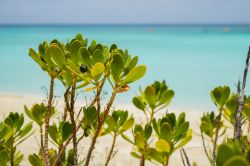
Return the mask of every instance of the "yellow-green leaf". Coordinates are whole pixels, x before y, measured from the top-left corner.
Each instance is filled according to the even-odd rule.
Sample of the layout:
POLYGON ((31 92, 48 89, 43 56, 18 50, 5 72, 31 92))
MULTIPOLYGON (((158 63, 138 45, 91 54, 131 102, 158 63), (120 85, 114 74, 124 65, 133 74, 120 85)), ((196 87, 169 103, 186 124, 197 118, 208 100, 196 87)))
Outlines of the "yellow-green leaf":
POLYGON ((91 74, 93 78, 94 76, 94 78, 99 76, 104 72, 105 68, 104 64, 103 64, 99 62, 95 64, 91 70, 91 74))
POLYGON ((138 80, 144 76, 146 72, 146 67, 145 65, 142 65, 138 66, 134 68, 127 74, 125 78, 122 82, 122 84, 128 84, 134 82, 138 80))
POLYGON ((140 132, 137 132, 135 135, 135 145, 140 148, 144 148, 144 139, 140 132))
POLYGON ((155 144, 156 150, 160 152, 170 152, 170 146, 168 142, 162 139, 158 140, 155 144))
POLYGON ((61 67, 66 64, 66 61, 63 50, 60 49, 62 48, 59 48, 56 44, 52 44, 50 48, 50 54, 53 62, 60 67, 61 67))

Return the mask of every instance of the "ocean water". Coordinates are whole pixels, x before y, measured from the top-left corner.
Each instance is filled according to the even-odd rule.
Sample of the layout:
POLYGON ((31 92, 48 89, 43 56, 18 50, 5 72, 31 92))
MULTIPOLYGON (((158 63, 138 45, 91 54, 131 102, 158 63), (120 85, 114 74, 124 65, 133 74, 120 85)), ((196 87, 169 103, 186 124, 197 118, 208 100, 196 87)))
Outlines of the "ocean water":
MULTIPOLYGON (((210 99, 210 92, 216 85, 229 85, 235 93, 237 80, 242 78, 245 61, 250 41, 250 26, 178 26, 156 25, 128 25, 124 26, 118 25, 87 25, 85 26, 0 26, 0 92, 5 92, 40 95, 44 92, 40 88, 48 85, 49 79, 33 61, 28 55, 29 48, 33 48, 37 49, 39 43, 45 40, 49 41, 55 38, 65 42, 73 37, 77 33, 81 32, 89 41, 94 39, 98 42, 104 43, 108 45, 115 43, 122 48, 127 48, 132 55, 139 55, 139 64, 146 64, 148 69, 144 78, 131 86, 131 90, 124 94, 118 96, 117 102, 130 103, 133 96, 137 95, 139 86, 144 86, 151 83, 156 80, 166 80, 169 87, 175 91, 175 97, 171 105, 176 108, 191 109, 205 111, 213 109, 213 105, 210 99)), ((63 88, 58 81, 56 87, 56 94, 61 95, 63 91, 63 88)), ((249 87, 250 77, 249 75, 247 90, 249 87)))

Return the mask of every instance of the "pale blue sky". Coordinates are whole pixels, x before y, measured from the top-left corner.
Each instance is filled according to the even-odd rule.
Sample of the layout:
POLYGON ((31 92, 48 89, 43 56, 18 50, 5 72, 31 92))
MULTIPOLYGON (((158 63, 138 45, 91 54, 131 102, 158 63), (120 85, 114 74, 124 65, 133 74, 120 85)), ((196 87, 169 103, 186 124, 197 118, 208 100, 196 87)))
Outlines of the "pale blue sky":
POLYGON ((65 24, 69 23, 74 24, 103 24, 113 23, 117 24, 130 23, 148 23, 183 24, 210 24, 208 23, 220 24, 237 23, 250 24, 250 0, 0 0, 0 24, 14 24, 18 23, 23 24, 27 23, 30 24, 34 23, 39 24, 45 23, 46 24, 56 24, 60 23, 65 24))

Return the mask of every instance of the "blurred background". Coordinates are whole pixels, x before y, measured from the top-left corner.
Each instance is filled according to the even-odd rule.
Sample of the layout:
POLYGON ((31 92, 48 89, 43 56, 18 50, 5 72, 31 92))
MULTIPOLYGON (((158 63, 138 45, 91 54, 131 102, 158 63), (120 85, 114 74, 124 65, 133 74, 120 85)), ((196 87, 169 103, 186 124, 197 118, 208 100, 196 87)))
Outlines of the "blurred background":
MULTIPOLYGON (((161 80, 165 79, 170 88, 177 92, 171 107, 176 108, 206 111, 213 109, 209 93, 215 86, 227 84, 235 92, 237 81, 243 76, 244 63, 250 43, 250 21, 249 12, 250 0, 133 0, 70 0, 0 0, 0 93, 43 95, 41 87, 48 86, 49 81, 47 77, 32 60, 28 55, 29 48, 37 48, 39 43, 45 40, 49 41, 55 38, 65 42, 80 32, 90 41, 94 39, 99 42, 109 45, 116 42, 120 48, 128 49, 131 54, 139 56, 139 63, 147 65, 148 69, 146 76, 137 83, 132 85, 131 90, 117 99, 119 103, 130 103, 133 96, 137 95, 139 86, 144 86, 156 80, 161 80)), ((56 94, 61 95, 63 87, 58 83, 56 87, 56 94)))

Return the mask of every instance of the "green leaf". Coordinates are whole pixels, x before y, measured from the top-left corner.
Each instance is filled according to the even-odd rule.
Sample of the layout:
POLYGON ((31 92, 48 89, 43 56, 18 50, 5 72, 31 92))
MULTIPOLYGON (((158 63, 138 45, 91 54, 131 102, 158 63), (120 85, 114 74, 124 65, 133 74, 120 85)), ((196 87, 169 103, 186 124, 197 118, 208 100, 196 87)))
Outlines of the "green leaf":
POLYGON ((138 80, 144 76, 146 72, 146 66, 144 65, 140 65, 142 66, 138 66, 134 68, 127 74, 125 78, 122 82, 123 86, 124 85, 134 82, 138 80))
POLYGON ((161 164, 164 163, 164 157, 165 157, 165 161, 167 156, 164 156, 163 157, 162 153, 154 149, 150 149, 150 150, 148 155, 155 161, 161 164))
POLYGON ((104 64, 103 64, 99 62, 95 64, 91 70, 91 74, 93 78, 100 77, 100 75, 104 72, 105 68, 104 64))
POLYGON ((74 153, 72 149, 70 149, 67 156, 67 164, 65 165, 69 166, 73 166, 74 164, 74 153))
POLYGON ((125 122, 122 126, 120 130, 119 129, 119 133, 121 133, 133 127, 134 123, 134 118, 133 117, 131 118, 126 121, 125 122))
POLYGON ((20 153, 22 152, 17 152, 14 157, 14 163, 15 165, 19 165, 20 163, 23 159, 23 154, 20 153))
POLYGON ((117 49, 117 45, 116 44, 112 44, 110 48, 110 52, 111 52, 116 49, 117 49))
POLYGON ((134 152, 129 153, 132 155, 130 156, 133 156, 135 158, 140 159, 141 157, 138 153, 134 152))
POLYGON ((112 131, 116 128, 116 124, 113 118, 111 117, 113 116, 109 116, 105 121, 105 122, 108 126, 108 130, 111 131, 112 131))
POLYGON ((171 138, 172 140, 173 135, 172 134, 172 130, 169 124, 165 122, 166 123, 163 123, 160 127, 160 138, 162 138, 170 142, 171 138))
POLYGON ((93 52, 92 59, 93 64, 100 62, 103 63, 105 62, 105 58, 102 52, 98 49, 97 49, 93 52))
POLYGON ((59 142, 58 143, 59 135, 58 137, 59 133, 59 130, 58 132, 56 124, 51 125, 53 126, 49 126, 49 135, 54 142, 58 144, 59 142))
POLYGON ((178 127, 175 135, 175 138, 177 141, 186 135, 187 132, 189 128, 189 122, 185 122, 181 125, 180 125, 179 129, 178 127))
POLYGON ((218 106, 220 102, 221 94, 218 88, 216 88, 212 91, 211 92, 211 98, 215 105, 218 106))
POLYGON ((1 150, 0 153, 0 164, 4 166, 5 166, 10 159, 10 157, 7 151, 5 150, 1 150))
POLYGON ((134 139, 135 143, 135 144, 138 148, 142 148, 143 150, 144 146, 144 139, 140 132, 136 132, 134 137, 135 141, 134 139))
POLYGON ((45 69, 44 62, 42 62, 42 61, 38 55, 35 51, 34 49, 30 48, 29 52, 29 56, 39 65, 41 66, 39 67, 43 67, 41 68, 45 69))
POLYGON ((32 122, 31 122, 26 125, 24 127, 19 133, 18 136, 21 138, 27 135, 32 129, 32 122))
POLYGON ((40 157, 35 154, 31 155, 29 155, 29 161, 32 166, 43 166, 43 162, 41 158, 40 160, 40 157))
POLYGON ((174 91, 170 90, 166 91, 165 91, 161 97, 159 103, 159 105, 164 104, 168 105, 170 103, 174 96, 174 91))
POLYGON ((242 156, 236 155, 238 156, 234 156, 230 158, 228 158, 228 160, 222 165, 225 166, 248 166, 250 165, 248 161, 242 156))
POLYGON ((96 120, 97 116, 97 111, 95 107, 93 106, 88 107, 87 108, 85 107, 83 108, 84 116, 89 122, 92 122, 96 120))
POLYGON ((132 144, 134 144, 134 142, 126 135, 122 133, 121 134, 122 138, 126 140, 128 142, 132 144))
POLYGON ((123 125, 128 118, 128 111, 119 111, 118 116, 118 117, 117 121, 118 119, 117 123, 119 127, 123 125))
POLYGON ((141 102, 141 98, 138 96, 139 97, 134 97, 132 101, 135 106, 139 109, 143 111, 146 111, 144 110, 146 106, 143 102, 142 100, 141 102))
POLYGON ((146 100, 151 108, 152 109, 154 109, 156 104, 156 97, 155 90, 153 86, 150 86, 146 87, 146 88, 144 92, 144 95, 146 100))
POLYGON ((224 105, 225 105, 228 99, 229 99, 230 93, 230 88, 228 86, 224 86, 222 92, 221 104, 224 105))
POLYGON ((111 65, 111 73, 114 80, 117 81, 119 80, 119 77, 122 72, 124 64, 123 63, 122 57, 118 54, 115 54, 113 57, 113 59, 111 65))
POLYGON ((80 33, 78 33, 75 37, 75 39, 80 40, 80 41, 83 40, 82 34, 80 33))
POLYGON ((152 128, 150 124, 148 124, 145 126, 144 133, 144 137, 147 141, 149 139, 152 133, 152 128))
POLYGON ((19 118, 19 120, 18 118, 16 123, 14 120, 16 130, 19 131, 21 128, 24 122, 24 118, 22 113, 19 118))
POLYGON ((82 57, 80 55, 80 48, 83 47, 80 41, 78 40, 76 40, 71 44, 70 49, 71 50, 69 50, 71 54, 71 60, 76 64, 81 65, 82 61, 82 57))
POLYGON ((187 143, 191 141, 192 137, 192 130, 190 129, 187 135, 185 135, 187 136, 183 138, 180 142, 181 143, 179 143, 175 146, 174 150, 176 150, 181 147, 182 147, 187 144, 187 143))
POLYGON ((132 59, 131 60, 128 67, 130 70, 134 68, 136 65, 138 61, 138 56, 134 56, 136 57, 132 57, 134 58, 132 59))
POLYGON ((232 149, 227 145, 226 144, 222 144, 218 147, 217 151, 216 164, 217 165, 223 165, 228 159, 233 157, 234 153, 232 149))
POLYGON ((44 122, 46 111, 47 108, 45 107, 43 103, 39 104, 36 104, 33 106, 31 112, 32 110, 32 114, 33 118, 40 127, 44 122))
POLYGON ((90 58, 90 54, 88 50, 86 49, 88 48, 83 47, 80 49, 81 57, 82 55, 83 64, 84 64, 90 68, 92 67, 90 67, 92 63, 92 62, 90 58))
POLYGON ((170 147, 169 143, 162 139, 158 140, 155 144, 155 148, 156 146, 157 151, 162 152, 168 152, 166 153, 170 152, 170 147))
POLYGON ((66 63, 66 61, 63 50, 56 45, 57 44, 52 44, 50 47, 50 54, 53 62, 60 67, 64 66, 66 63))
POLYGON ((223 107, 226 103, 230 95, 230 88, 226 86, 222 87, 223 86, 218 86, 220 87, 217 87, 213 90, 211 92, 211 96, 212 100, 216 106, 223 107))
POLYGON ((62 131, 62 141, 64 142, 65 141, 71 136, 72 132, 72 127, 70 123, 69 122, 65 122, 63 125, 62 129, 61 133, 62 131))
POLYGON ((27 116, 32 120, 34 120, 34 118, 31 111, 28 109, 26 105, 24 105, 24 110, 27 116))

